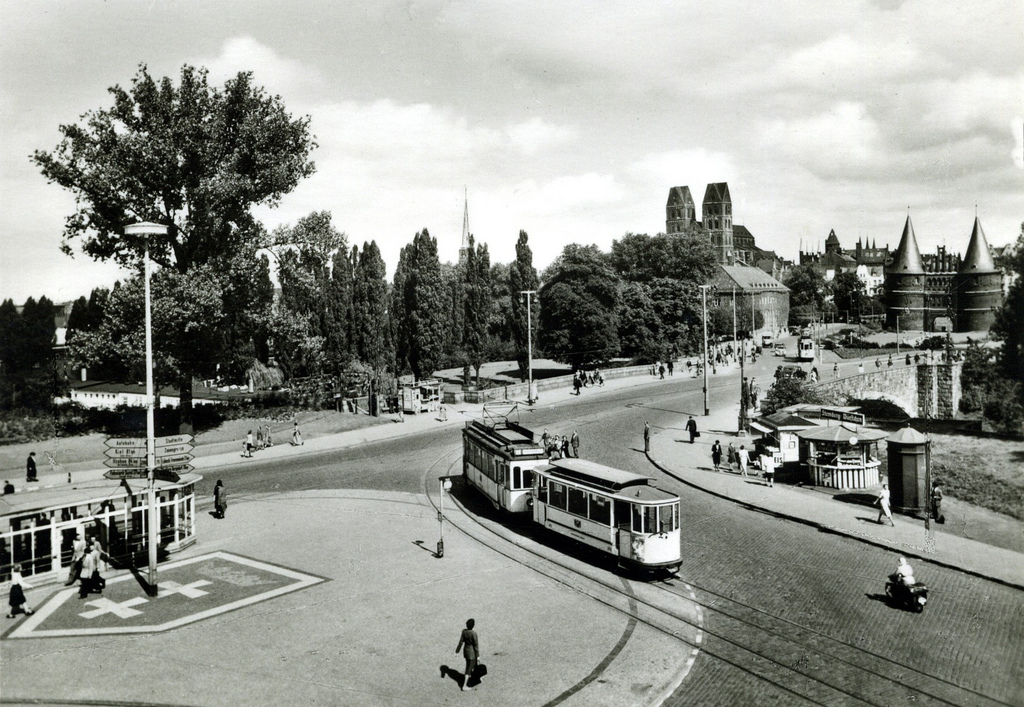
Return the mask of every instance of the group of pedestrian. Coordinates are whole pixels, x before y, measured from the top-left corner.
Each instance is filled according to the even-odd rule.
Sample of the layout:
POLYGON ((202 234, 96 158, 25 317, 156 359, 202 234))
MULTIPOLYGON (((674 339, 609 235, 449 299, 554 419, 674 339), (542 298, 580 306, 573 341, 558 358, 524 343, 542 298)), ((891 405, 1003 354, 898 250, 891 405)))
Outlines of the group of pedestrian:
MULTIPOLYGON (((269 423, 265 425, 258 424, 255 429, 255 435, 253 429, 248 430, 242 449, 242 457, 251 458, 254 452, 269 448, 274 446, 271 427, 269 423)), ((303 444, 302 435, 297 421, 294 421, 291 439, 292 446, 299 446, 303 444)))
POLYGON ((655 361, 651 368, 651 373, 653 377, 658 377, 663 380, 665 377, 666 371, 671 377, 674 372, 674 362, 670 360, 666 362, 655 361))
POLYGON ((575 395, 580 395, 582 388, 593 386, 603 387, 604 383, 603 375, 599 369, 595 369, 588 371, 581 369, 573 373, 572 387, 575 395))
POLYGON ((68 579, 64 586, 71 586, 79 581, 79 598, 83 599, 92 593, 102 593, 107 581, 100 575, 100 568, 102 561, 102 550, 99 540, 94 537, 84 538, 81 532, 76 532, 76 536, 72 546, 72 556, 68 579))
POLYGON ((579 458, 579 453, 580 439, 577 431, 574 429, 571 435, 550 435, 546 429, 545 429, 541 437, 541 444, 549 459, 574 458, 579 458))

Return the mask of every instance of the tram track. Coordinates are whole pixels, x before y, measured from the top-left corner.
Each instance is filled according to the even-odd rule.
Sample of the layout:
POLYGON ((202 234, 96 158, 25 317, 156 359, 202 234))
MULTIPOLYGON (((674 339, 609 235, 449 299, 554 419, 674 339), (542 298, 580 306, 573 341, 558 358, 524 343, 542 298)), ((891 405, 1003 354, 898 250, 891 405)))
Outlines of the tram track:
MULTIPOLYGON (((528 567, 676 639, 687 646, 767 684, 794 700, 819 705, 884 705, 912 701, 916 704, 997 706, 1011 704, 986 696, 971 688, 912 667, 702 587, 695 588, 679 579, 649 583, 618 578, 621 584, 610 581, 602 569, 582 575, 575 557, 543 552, 516 538, 509 528, 473 514, 455 494, 450 494, 453 503, 462 513, 444 516, 452 527, 511 560, 528 567), (677 607, 692 601, 697 612, 680 612, 677 607), (696 640, 683 637, 696 629, 696 640), (712 599, 700 598, 698 592, 712 599)), ((438 508, 429 478, 445 460, 462 452, 456 448, 435 461, 424 475, 424 491, 431 505, 438 508)), ((448 476, 457 460, 447 464, 448 476)))

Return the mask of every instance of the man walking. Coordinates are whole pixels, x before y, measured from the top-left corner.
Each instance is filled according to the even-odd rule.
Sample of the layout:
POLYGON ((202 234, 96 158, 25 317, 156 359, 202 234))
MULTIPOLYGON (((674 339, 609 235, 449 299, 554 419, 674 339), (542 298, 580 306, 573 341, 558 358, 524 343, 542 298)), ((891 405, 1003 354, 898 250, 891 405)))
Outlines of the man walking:
POLYGON ((742 444, 737 452, 737 456, 739 464, 741 476, 748 477, 749 453, 742 444))
POLYGON ((722 448, 719 440, 715 440, 712 446, 711 451, 712 460, 714 465, 715 471, 719 472, 722 459, 722 448))
POLYGON ((697 429, 697 425, 693 417, 690 416, 686 424, 686 429, 689 435, 689 443, 693 444, 695 438, 698 434, 697 429))
POLYGON ((769 487, 773 487, 773 483, 775 471, 775 466, 774 459, 771 453, 767 452, 766 454, 762 455, 761 460, 762 471, 765 482, 769 487))
POLYGON ((461 650, 466 661, 463 682, 461 687, 462 691, 473 690, 468 684, 470 679, 477 668, 479 656, 479 651, 478 636, 474 629, 475 625, 475 620, 471 618, 466 621, 466 628, 462 630, 458 644, 455 652, 458 654, 461 650))
POLYGON ((86 543, 80 532, 76 532, 72 547, 72 555, 68 581, 65 582, 65 586, 71 586, 82 576, 83 565, 86 549, 86 543))
POLYGON ((884 516, 888 520, 890 525, 894 527, 894 524, 890 507, 890 492, 887 484, 883 483, 876 502, 880 507, 880 512, 877 521, 880 525, 884 516))
POLYGON ((580 441, 578 434, 576 430, 574 430, 571 435, 570 442, 572 449, 572 456, 575 458, 579 458, 578 452, 580 441))
POLYGON ((932 485, 931 498, 932 506, 931 510, 933 519, 940 524, 944 524, 945 520, 941 512, 941 510, 943 495, 939 481, 934 481, 932 485))
POLYGON ((37 474, 37 470, 34 450, 29 455, 26 462, 26 482, 38 482, 37 474))
POLYGON ((644 444, 644 451, 645 453, 649 452, 650 446, 650 429, 649 422, 645 421, 643 434, 644 444))

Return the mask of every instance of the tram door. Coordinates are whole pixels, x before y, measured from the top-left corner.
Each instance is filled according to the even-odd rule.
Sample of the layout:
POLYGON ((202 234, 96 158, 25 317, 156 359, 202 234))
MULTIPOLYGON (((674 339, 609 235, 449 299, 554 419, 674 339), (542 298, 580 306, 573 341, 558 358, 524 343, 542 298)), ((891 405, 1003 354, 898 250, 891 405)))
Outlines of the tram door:
POLYGON ((631 527, 632 505, 627 502, 619 500, 615 500, 614 505, 614 517, 617 530, 616 546, 618 556, 627 558, 631 557, 631 527))

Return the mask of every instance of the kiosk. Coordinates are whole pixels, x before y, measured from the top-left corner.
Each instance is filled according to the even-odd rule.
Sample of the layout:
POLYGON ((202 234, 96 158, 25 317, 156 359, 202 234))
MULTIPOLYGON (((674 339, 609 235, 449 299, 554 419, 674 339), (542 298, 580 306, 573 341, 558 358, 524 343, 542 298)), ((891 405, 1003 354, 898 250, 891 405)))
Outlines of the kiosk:
POLYGON ((879 484, 879 462, 876 443, 887 436, 882 430, 863 428, 855 429, 845 423, 833 426, 817 427, 797 433, 801 443, 801 460, 808 466, 808 480, 816 486, 839 489, 863 489, 879 484))

